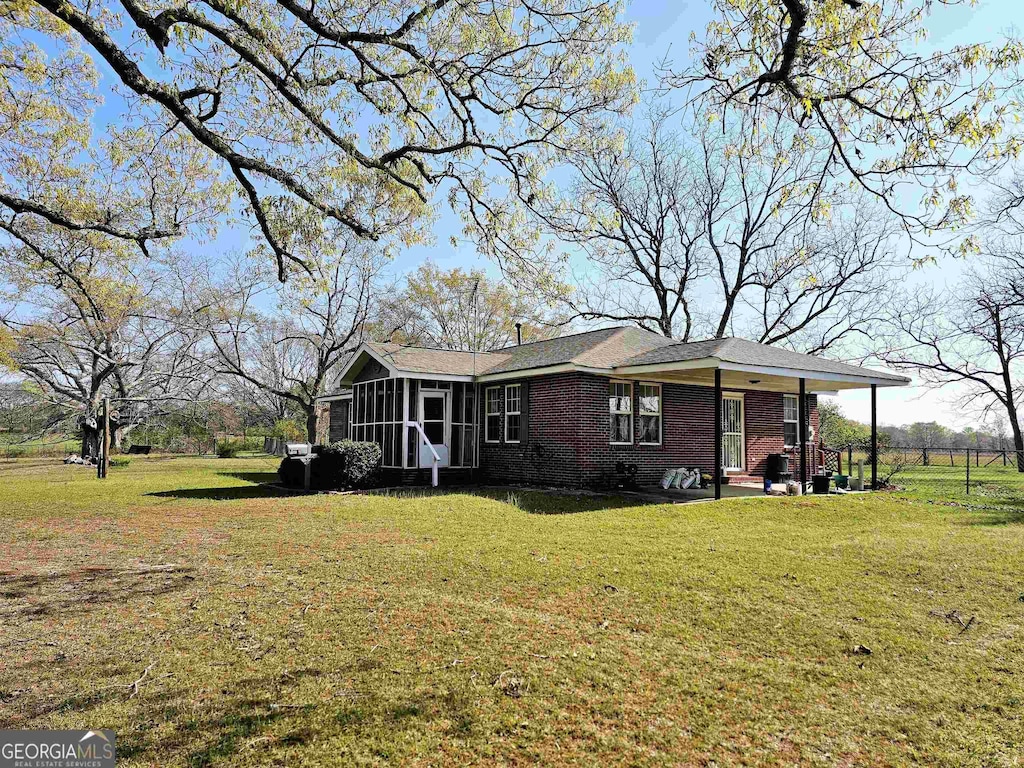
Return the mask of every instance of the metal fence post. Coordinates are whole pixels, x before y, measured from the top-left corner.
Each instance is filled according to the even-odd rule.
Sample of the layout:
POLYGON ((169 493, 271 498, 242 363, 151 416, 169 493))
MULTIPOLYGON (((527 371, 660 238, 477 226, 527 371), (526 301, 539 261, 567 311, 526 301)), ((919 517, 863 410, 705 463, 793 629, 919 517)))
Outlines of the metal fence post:
POLYGON ((848 466, 850 471, 852 475, 853 463, 853 447, 852 443, 847 446, 848 458, 848 466))
POLYGON ((968 447, 967 451, 966 472, 966 494, 969 495, 970 491, 970 450, 968 447))

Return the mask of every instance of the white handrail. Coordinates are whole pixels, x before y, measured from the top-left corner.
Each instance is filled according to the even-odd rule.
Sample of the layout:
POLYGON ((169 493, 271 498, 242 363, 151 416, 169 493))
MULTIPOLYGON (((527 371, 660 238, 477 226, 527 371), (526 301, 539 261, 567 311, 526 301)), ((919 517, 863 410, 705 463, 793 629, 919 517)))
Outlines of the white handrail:
POLYGON ((415 427, 419 434, 424 444, 430 449, 432 456, 432 468, 431 479, 433 488, 438 486, 438 469, 440 457, 432 444, 427 437, 422 426, 418 421, 406 421, 407 427, 415 427))

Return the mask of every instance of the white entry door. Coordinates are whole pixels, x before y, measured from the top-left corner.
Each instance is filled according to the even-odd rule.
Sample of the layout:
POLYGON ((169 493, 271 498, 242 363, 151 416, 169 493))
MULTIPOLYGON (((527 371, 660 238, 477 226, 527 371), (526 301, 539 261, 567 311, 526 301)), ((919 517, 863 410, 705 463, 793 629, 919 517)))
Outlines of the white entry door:
POLYGON ((726 470, 733 471, 739 471, 744 469, 744 427, 743 398, 739 396, 723 395, 723 401, 722 416, 723 420, 722 427, 723 433, 722 448, 723 452, 722 463, 726 470))
POLYGON ((446 393, 442 391, 421 391, 419 407, 420 419, 425 434, 433 446, 447 446, 448 440, 446 397, 446 393))

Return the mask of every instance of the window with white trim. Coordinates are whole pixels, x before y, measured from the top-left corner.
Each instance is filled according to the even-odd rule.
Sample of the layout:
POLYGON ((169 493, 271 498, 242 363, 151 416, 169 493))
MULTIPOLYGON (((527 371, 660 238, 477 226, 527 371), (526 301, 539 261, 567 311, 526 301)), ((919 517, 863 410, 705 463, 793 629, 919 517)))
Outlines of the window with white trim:
POLYGON ((500 441, 501 418, 501 386, 494 386, 486 389, 485 406, 485 441, 489 443, 496 443, 500 441))
POLYGON ((521 384, 512 384, 505 387, 505 443, 519 443, 521 439, 521 384))
POLYGON ((661 418, 662 408, 662 401, 661 386, 657 384, 650 384, 640 383, 639 388, 639 395, 638 402, 640 434, 639 443, 653 445, 660 445, 662 440, 661 418))
POLYGON ((610 444, 632 444, 632 383, 612 381, 609 385, 610 444))
POLYGON ((783 423, 784 429, 784 446, 788 448, 796 447, 798 439, 798 422, 799 418, 798 397, 794 395, 783 395, 784 414, 783 423))

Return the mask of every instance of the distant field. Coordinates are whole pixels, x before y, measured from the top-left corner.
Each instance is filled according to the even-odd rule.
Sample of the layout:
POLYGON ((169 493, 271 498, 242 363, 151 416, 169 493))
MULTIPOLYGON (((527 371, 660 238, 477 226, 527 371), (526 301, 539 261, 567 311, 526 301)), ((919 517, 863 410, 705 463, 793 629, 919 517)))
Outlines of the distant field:
POLYGON ((54 436, 25 440, 21 435, 5 433, 0 433, 0 459, 40 456, 64 456, 71 452, 77 452, 81 446, 81 440, 77 438, 54 436))
MULTIPOLYGON (((73 436, 62 437, 51 436, 26 440, 20 435, 0 432, 0 460, 39 457, 63 457, 71 453, 78 453, 81 449, 81 438, 73 436)), ((214 451, 214 442, 212 438, 204 441, 190 440, 180 445, 174 446, 168 455, 197 455, 201 450, 212 455, 214 451)), ((262 455, 263 438, 250 436, 244 442, 246 449, 241 454, 251 456, 262 455)), ((154 446, 152 453, 157 454, 164 453, 160 446, 154 446)), ((133 443, 129 439, 125 444, 124 451, 133 443)), ((228 438, 242 443, 241 437, 228 438)))
POLYGON ((258 484, 272 477, 276 459, 136 459, 101 483, 90 470, 39 459, 0 463, 0 721, 5 727, 114 728, 122 765, 184 766, 541 764, 546 765, 869 765, 1018 766, 1024 720, 1024 508, 999 500, 879 494, 828 498, 742 499, 683 505, 642 505, 633 499, 518 490, 283 497, 258 484))
MULTIPOLYGON (((968 493, 968 472, 966 451, 954 451, 952 461, 949 452, 930 451, 928 465, 924 465, 921 450, 903 451, 879 451, 879 476, 888 477, 894 465, 899 468, 892 478, 893 484, 905 488, 916 495, 939 497, 959 497, 974 496, 988 499, 994 503, 1024 504, 1024 474, 1017 471, 1014 452, 1007 452, 1005 466, 1002 453, 981 453, 980 458, 972 451, 969 471, 970 489, 968 493)), ((867 459, 867 453, 854 451, 853 460, 867 459)), ((843 471, 850 471, 847 454, 843 453, 843 471)), ((865 462, 865 479, 870 480, 870 466, 865 462)))

